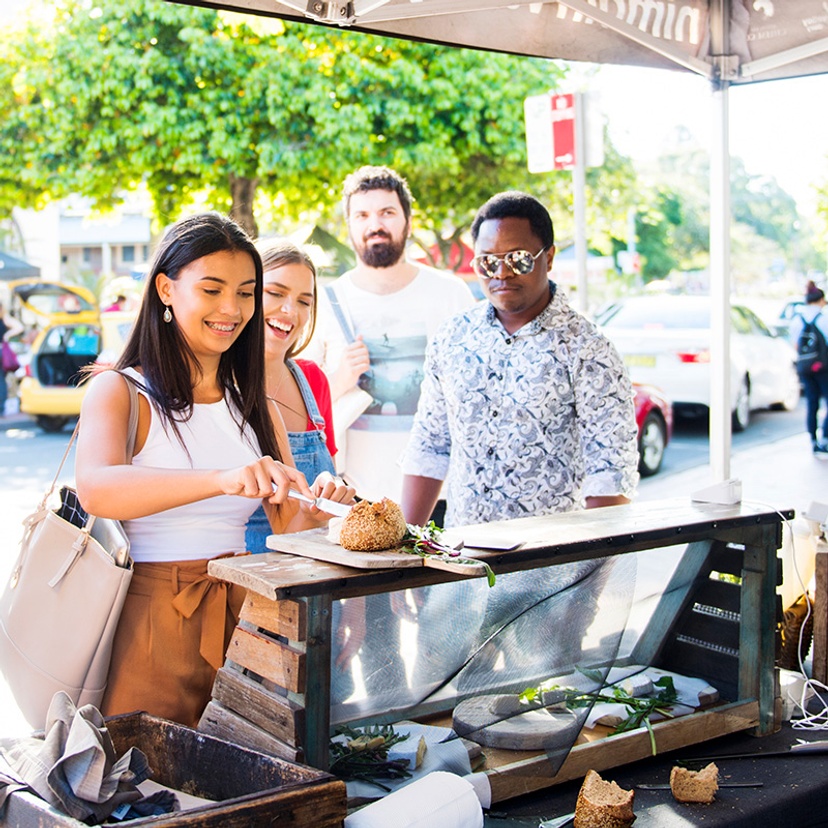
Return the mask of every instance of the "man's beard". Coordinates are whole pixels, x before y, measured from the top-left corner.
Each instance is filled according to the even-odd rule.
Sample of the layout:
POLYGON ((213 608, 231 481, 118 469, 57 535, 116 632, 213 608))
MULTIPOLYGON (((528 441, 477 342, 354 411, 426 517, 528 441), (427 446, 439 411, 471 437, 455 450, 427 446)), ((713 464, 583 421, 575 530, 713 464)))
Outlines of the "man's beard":
POLYGON ((395 265, 403 258, 405 250, 405 235, 398 240, 386 235, 383 241, 369 244, 370 239, 366 240, 361 243, 353 243, 358 256, 365 265, 374 268, 387 268, 395 265))

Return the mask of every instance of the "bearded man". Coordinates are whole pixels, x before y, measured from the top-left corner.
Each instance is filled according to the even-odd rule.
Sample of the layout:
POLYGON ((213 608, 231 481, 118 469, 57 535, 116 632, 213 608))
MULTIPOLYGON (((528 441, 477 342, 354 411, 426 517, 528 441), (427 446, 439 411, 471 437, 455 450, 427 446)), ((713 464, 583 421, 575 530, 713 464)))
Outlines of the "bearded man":
POLYGON ((411 230, 412 195, 404 178, 387 167, 365 166, 346 177, 343 188, 343 204, 351 243, 357 258, 356 267, 342 275, 320 295, 318 325, 307 354, 321 365, 330 382, 336 421, 338 401, 358 386, 373 398, 364 412, 350 426, 345 435, 344 465, 337 468, 363 499, 378 500, 385 496, 399 502, 402 489, 402 472, 398 461, 404 451, 419 399, 426 346, 444 320, 476 304, 470 289, 460 278, 406 260, 406 246, 411 230))

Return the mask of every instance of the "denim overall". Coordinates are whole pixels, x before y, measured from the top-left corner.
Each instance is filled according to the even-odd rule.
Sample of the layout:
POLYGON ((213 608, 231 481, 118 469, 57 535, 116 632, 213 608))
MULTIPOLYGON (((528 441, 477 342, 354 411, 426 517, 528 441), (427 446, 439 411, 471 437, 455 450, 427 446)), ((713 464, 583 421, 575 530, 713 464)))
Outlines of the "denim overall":
MULTIPOLYGON (((321 415, 307 379, 297 364, 289 358, 286 363, 298 385, 309 416, 314 425, 314 430, 305 432, 288 432, 289 443, 296 468, 304 474, 310 485, 322 471, 327 471, 334 475, 335 471, 333 460, 326 445, 325 422, 321 415)), ((272 531, 262 506, 259 506, 247 523, 245 535, 245 548, 252 553, 267 552, 266 539, 272 531)))
MULTIPOLYGON (((298 385, 309 416, 314 425, 314 430, 306 432, 288 432, 288 439, 296 468, 304 474, 310 484, 321 473, 326 470, 335 476, 334 462, 326 445, 325 420, 321 415, 307 379, 297 364, 289 358, 286 363, 298 385)), ((267 552, 266 538, 273 533, 263 508, 259 506, 247 523, 245 535, 246 549, 252 553, 267 552)), ((337 705, 353 693, 354 684, 350 664, 339 667, 334 663, 337 653, 334 646, 331 668, 331 687, 332 701, 337 705)), ((333 601, 332 612, 332 628, 335 632, 340 624, 343 601, 333 601)))

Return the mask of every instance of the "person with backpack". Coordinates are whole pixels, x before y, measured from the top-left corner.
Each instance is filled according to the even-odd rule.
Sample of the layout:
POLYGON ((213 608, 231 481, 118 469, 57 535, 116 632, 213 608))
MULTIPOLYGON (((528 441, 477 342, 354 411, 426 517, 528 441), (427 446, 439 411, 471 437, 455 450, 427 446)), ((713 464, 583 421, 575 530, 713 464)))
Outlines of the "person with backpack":
POLYGON ((790 333, 792 341, 796 343, 797 355, 797 370, 802 381, 807 403, 806 424, 811 440, 814 455, 821 459, 828 458, 828 312, 826 308, 825 292, 810 280, 806 292, 806 306, 792 320, 790 333), (817 427, 821 400, 825 402, 826 410, 820 438, 817 427))

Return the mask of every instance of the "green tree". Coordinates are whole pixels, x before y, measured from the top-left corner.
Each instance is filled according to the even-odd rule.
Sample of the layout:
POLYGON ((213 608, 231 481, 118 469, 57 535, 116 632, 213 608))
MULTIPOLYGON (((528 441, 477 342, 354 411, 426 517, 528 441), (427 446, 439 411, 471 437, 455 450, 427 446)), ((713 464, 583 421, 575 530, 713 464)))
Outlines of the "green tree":
POLYGON ((31 27, 12 42, 5 42, 0 57, 1 100, 8 115, 0 128, 0 206, 6 211, 19 202, 80 192, 102 207, 117 200, 117 194, 145 180, 160 220, 170 221, 201 191, 211 206, 227 210, 254 232, 253 208, 259 186, 278 194, 285 215, 295 218, 332 212, 344 174, 362 163, 387 163, 405 171, 427 212, 422 218, 430 229, 463 226, 484 197, 505 185, 525 184, 522 97, 554 86, 564 72, 552 62, 452 49, 300 24, 269 24, 258 19, 150 0, 104 0, 92 6, 79 0, 58 0, 52 27, 31 27))
MULTIPOLYGON (((444 256, 467 228, 477 207, 493 193, 506 188, 528 189, 549 204, 564 240, 572 235, 570 173, 531 176, 526 169, 523 98, 555 87, 566 73, 556 62, 450 48, 196 8, 154 0, 56 0, 50 27, 39 23, 0 45, 0 101, 8 115, 0 125, 0 212, 76 192, 92 198, 96 208, 114 204, 122 192, 144 183, 152 196, 160 224, 174 220, 192 201, 229 212, 255 234, 254 212, 266 193, 270 213, 279 221, 316 223, 320 218, 341 235, 343 222, 337 211, 342 178, 362 163, 389 164, 406 175, 418 200, 415 226, 424 250, 436 239, 444 256)), ((633 176, 632 166, 609 148, 607 165, 588 174, 588 217, 591 245, 606 248, 610 237, 621 229, 633 176)))

